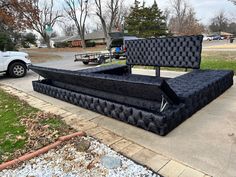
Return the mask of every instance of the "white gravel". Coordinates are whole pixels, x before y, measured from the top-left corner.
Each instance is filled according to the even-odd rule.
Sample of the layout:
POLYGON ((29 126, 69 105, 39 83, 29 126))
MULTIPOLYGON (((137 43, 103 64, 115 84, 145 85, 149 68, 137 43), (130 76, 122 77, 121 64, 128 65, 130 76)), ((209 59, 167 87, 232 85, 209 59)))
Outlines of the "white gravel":
POLYGON ((49 152, 24 163, 24 164, 19 167, 15 169, 10 169, 1 171, 0 174, 1 177, 94 177, 104 176, 111 177, 136 177, 140 176, 151 177, 161 177, 158 175, 153 173, 153 172, 142 166, 137 164, 107 147, 107 146, 89 137, 84 137, 84 139, 90 141, 91 145, 87 152, 79 152, 72 143, 68 143, 60 149, 56 150, 54 149, 49 152), (121 167, 114 169, 108 169, 103 166, 100 160, 104 155, 117 158, 121 160, 121 167))

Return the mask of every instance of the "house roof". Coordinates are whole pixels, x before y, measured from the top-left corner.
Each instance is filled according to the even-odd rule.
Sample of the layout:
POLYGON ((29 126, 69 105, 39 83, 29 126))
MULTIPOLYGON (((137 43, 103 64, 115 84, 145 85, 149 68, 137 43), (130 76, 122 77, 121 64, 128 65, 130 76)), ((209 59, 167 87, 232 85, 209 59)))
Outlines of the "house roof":
POLYGON ((70 41, 81 40, 80 36, 78 35, 74 35, 72 36, 68 38, 67 37, 67 41, 70 41))
POLYGON ((225 36, 233 36, 234 34, 226 32, 216 32, 212 33, 212 35, 216 35, 225 36))
POLYGON ((233 36, 233 34, 232 33, 224 32, 220 32, 220 35, 227 36, 233 36))
POLYGON ((102 31, 94 31, 94 32, 86 34, 85 37, 86 40, 100 39, 104 39, 105 37, 104 32, 102 31))
MULTIPOLYGON (((91 40, 100 39, 104 39, 105 37, 104 33, 102 32, 104 31, 94 31, 96 32, 89 33, 85 35, 85 40, 91 40)), ((64 40, 62 36, 63 41, 55 41, 53 38, 52 40, 56 42, 60 42, 71 41, 81 40, 81 39, 79 35, 75 35, 68 37, 63 37, 65 38, 64 40)))
MULTIPOLYGON (((105 36, 103 31, 94 31, 94 32, 86 34, 85 35, 85 40, 92 40, 101 39, 105 39, 105 36)), ((72 35, 74 36, 69 36, 69 37, 67 36, 54 38, 50 39, 55 42, 65 42, 72 41, 81 40, 80 36, 78 35, 72 35)))
POLYGON ((68 38, 71 38, 67 36, 62 36, 64 37, 59 37, 51 38, 52 41, 57 42, 66 42, 68 38))

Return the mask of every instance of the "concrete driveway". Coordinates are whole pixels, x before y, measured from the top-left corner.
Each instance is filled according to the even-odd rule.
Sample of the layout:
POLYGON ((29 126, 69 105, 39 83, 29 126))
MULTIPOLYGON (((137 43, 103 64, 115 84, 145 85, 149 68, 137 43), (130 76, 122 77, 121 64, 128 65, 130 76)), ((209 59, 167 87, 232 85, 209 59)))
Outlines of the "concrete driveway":
MULTIPOLYGON (((236 177, 236 86, 234 85, 222 95, 198 112, 175 129, 165 137, 161 137, 157 135, 104 116, 96 117, 92 121, 114 132, 119 135, 161 154, 186 164, 216 177, 236 177)), ((0 83, 6 84, 58 106, 59 107, 74 113, 79 113, 78 108, 75 106, 33 91, 32 88, 31 81, 38 79, 37 75, 30 71, 26 77, 18 79, 15 79, 0 77, 0 83)), ((44 66, 50 66, 68 69, 81 69, 85 67, 83 64, 70 61, 61 60, 61 61, 52 62, 40 64, 44 66)), ((162 71, 162 76, 173 77, 184 73, 169 71, 162 71)), ((154 71, 137 69, 136 68, 135 73, 153 75, 154 71)))
POLYGON ((32 52, 30 53, 37 53, 50 54, 58 55, 62 57, 63 58, 59 60, 55 60, 42 63, 37 63, 36 65, 48 67, 64 69, 76 70, 84 68, 93 67, 98 65, 94 63, 90 63, 89 65, 85 65, 81 62, 74 62, 75 57, 75 54, 78 54, 78 52, 49 52, 51 53, 46 52, 42 52, 38 51, 40 52, 32 52))

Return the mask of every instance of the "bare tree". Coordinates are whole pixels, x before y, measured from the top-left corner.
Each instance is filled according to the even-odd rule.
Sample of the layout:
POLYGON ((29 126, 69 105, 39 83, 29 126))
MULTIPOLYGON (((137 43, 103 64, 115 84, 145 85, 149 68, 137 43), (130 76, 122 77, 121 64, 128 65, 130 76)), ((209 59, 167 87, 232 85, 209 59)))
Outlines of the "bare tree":
POLYGON ((218 32, 227 31, 229 23, 229 19, 226 16, 224 12, 225 11, 220 11, 222 12, 218 12, 220 13, 216 15, 211 21, 212 21, 209 27, 212 32, 218 32))
POLYGON ((194 9, 189 6, 186 2, 185 0, 171 0, 172 10, 173 10, 172 13, 173 13, 170 19, 168 27, 171 32, 176 34, 179 35, 192 35, 201 34, 203 31, 204 33, 204 27, 202 24, 201 25, 196 17, 196 15, 194 9))
POLYGON ((60 26, 62 30, 66 37, 67 36, 72 36, 76 34, 77 32, 77 28, 76 30, 75 24, 71 24, 71 21, 66 21, 62 23, 61 22, 60 26))
POLYGON ((99 18, 101 22, 101 23, 105 38, 108 45, 108 33, 111 33, 113 26, 114 28, 115 20, 117 17, 119 10, 119 5, 120 0, 108 0, 105 5, 101 0, 95 0, 96 10, 96 14, 99 18))
POLYGON ((124 2, 124 0, 121 0, 120 3, 119 7, 118 8, 118 12, 114 20, 114 28, 115 28, 121 31, 122 29, 123 31, 124 25, 123 27, 125 18, 126 17, 130 14, 129 13, 130 6, 126 6, 124 2))
POLYGON ((88 0, 65 0, 65 2, 67 6, 67 8, 65 8, 65 10, 69 17, 73 20, 75 25, 77 29, 77 32, 81 39, 81 44, 84 49, 86 47, 85 40, 85 24, 88 14, 88 0))
POLYGON ((188 35, 195 35, 202 34, 205 30, 205 28, 203 24, 199 23, 199 22, 196 18, 196 14, 193 8, 189 8, 188 11, 188 12, 183 25, 185 26, 184 31, 183 29, 183 34, 188 35))
POLYGON ((165 8, 163 12, 163 14, 167 23, 169 22, 171 16, 171 12, 169 8, 165 8))
POLYGON ((236 5, 236 0, 228 0, 232 2, 236 5))
POLYGON ((0 0, 0 8, 9 7, 11 3, 10 1, 2 0, 0 0))
MULTIPOLYGON (((179 33, 183 33, 182 32, 185 27, 183 25, 184 21, 186 17, 187 11, 187 2, 186 4, 185 0, 171 0, 171 5, 173 10, 174 18, 172 17, 170 21, 171 22, 175 21, 175 23, 174 24, 170 24, 170 25, 174 25, 174 30, 179 33)), ((173 31, 173 26, 171 26, 171 27, 173 31)))
POLYGON ((56 23, 62 16, 62 15, 59 10, 54 10, 54 0, 46 1, 47 0, 42 1, 38 0, 27 0, 28 4, 29 5, 23 5, 19 4, 16 8, 17 11, 20 12, 21 17, 25 19, 25 24, 40 34, 46 44, 49 48, 51 47, 50 42, 50 38, 46 33, 46 27, 49 26, 53 27, 56 23))

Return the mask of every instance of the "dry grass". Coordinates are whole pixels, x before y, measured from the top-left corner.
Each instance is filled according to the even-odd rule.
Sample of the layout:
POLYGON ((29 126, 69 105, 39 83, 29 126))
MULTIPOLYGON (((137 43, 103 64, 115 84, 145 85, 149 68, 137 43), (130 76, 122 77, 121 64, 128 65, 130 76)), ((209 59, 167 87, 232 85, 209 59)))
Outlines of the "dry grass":
POLYGON ((52 54, 39 53, 28 51, 26 52, 28 53, 30 58, 33 63, 40 63, 49 61, 58 60, 62 59, 62 57, 58 55, 52 54))
POLYGON ((232 61, 236 61, 236 51, 203 51, 202 54, 202 59, 205 60, 210 60, 212 59, 217 60, 232 61))
POLYGON ((99 46, 84 49, 80 47, 68 48, 50 48, 52 49, 46 48, 37 48, 27 49, 28 52, 32 51, 39 52, 78 52, 93 51, 98 51, 105 50, 106 48, 106 46, 104 45, 97 45, 99 46))
POLYGON ((35 63, 40 63, 50 61, 63 59, 62 58, 61 56, 56 54, 58 52, 79 52, 77 53, 84 52, 90 52, 97 51, 106 50, 106 46, 104 45, 99 45, 99 46, 83 49, 81 47, 69 48, 34 48, 21 50, 28 53, 32 62, 35 63))
POLYGON ((236 44, 225 44, 223 45, 211 46, 205 48, 212 49, 236 49, 236 44))

